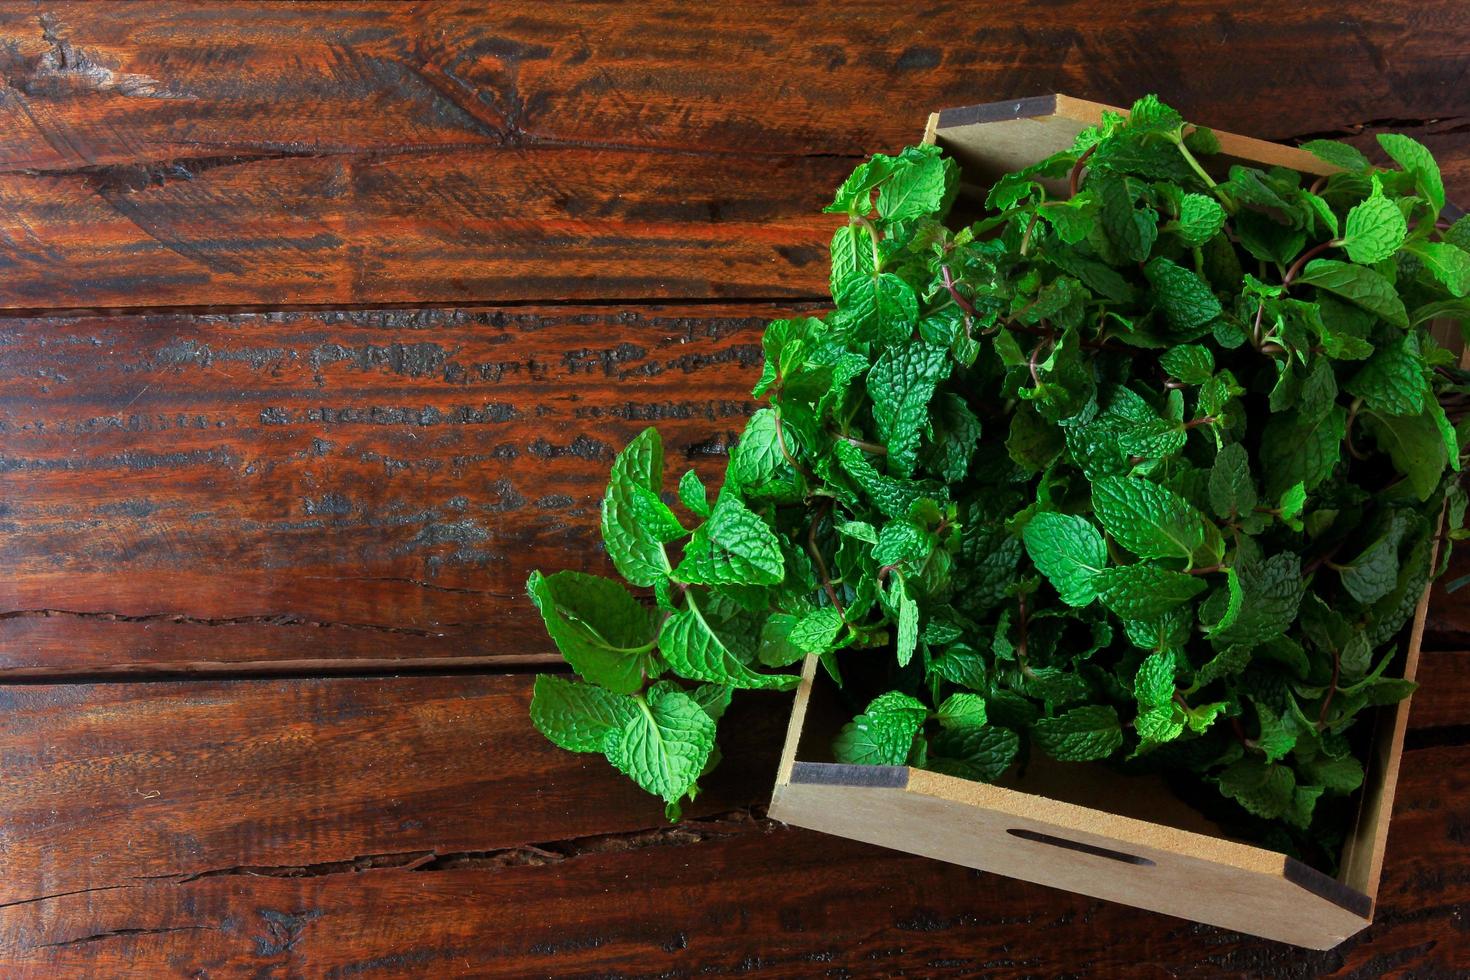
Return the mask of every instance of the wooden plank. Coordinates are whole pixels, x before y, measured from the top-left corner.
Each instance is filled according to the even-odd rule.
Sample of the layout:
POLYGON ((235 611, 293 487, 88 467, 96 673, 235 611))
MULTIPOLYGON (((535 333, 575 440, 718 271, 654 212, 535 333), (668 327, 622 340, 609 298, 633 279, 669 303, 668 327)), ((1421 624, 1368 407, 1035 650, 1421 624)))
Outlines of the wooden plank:
POLYGON ((1470 575, 1470 542, 1456 542, 1451 551, 1449 565, 1431 603, 1426 624, 1425 649, 1463 649, 1470 646, 1470 582, 1453 592, 1448 592, 1447 586, 1470 575))
POLYGON ((930 109, 1055 92, 1121 105, 1154 90, 1204 124, 1279 140, 1375 120, 1458 120, 1466 111, 1449 79, 1463 73, 1470 18, 1454 0, 1379 4, 1369 16, 1322 4, 1250 9, 1221 0, 1151 9, 1147 18, 1121 18, 1102 0, 1038 6, 1021 19, 1005 8, 900 8, 868 1, 790 7, 738 2, 711 7, 694 22, 678 0, 624 6, 548 1, 532 9, 473 3, 235 4, 204 7, 175 0, 161 3, 62 3, 0 11, 0 35, 8 51, 6 105, 12 123, 0 163, 13 168, 50 169, 177 160, 223 153, 389 151, 463 144, 579 142, 708 151, 864 154, 915 140, 930 109), (1038 47, 1058 55, 1035 59, 1038 47))
POLYGON ((818 213, 852 165, 845 159, 697 157, 629 150, 558 147, 449 150, 417 155, 255 158, 134 176, 81 171, 0 173, 0 307, 13 308, 424 303, 541 299, 809 297, 825 293, 826 267, 820 260, 836 222, 818 213))
POLYGON ((793 308, 712 305, 705 307, 455 309, 214 316, 169 315, 0 320, 0 622, 0 670, 20 674, 277 665, 291 667, 395 665, 547 656, 553 652, 524 596, 524 579, 537 567, 610 572, 598 535, 598 508, 613 453, 644 427, 656 423, 664 434, 669 486, 691 465, 713 480, 723 473, 724 447, 745 423, 764 322, 793 308))
MULTIPOLYGON (((545 842, 661 826, 663 807, 596 756, 561 752, 534 730, 527 715, 533 678, 525 675, 468 675, 428 677, 308 679, 0 687, 0 908, 57 893, 102 889, 149 875, 202 876, 227 869, 311 865, 432 851, 441 854, 512 849, 545 842)), ((787 700, 772 694, 739 698, 721 737, 729 757, 692 809, 695 817, 747 805, 768 795, 787 700)))
MULTIPOLYGON (((603 831, 658 826, 657 810, 622 790, 598 760, 563 755, 542 744, 522 719, 525 679, 462 679, 367 681, 250 682, 31 689, 31 701, 7 706, 4 805, 20 819, 4 824, 0 959, 7 976, 251 974, 330 976, 610 974, 685 975, 915 972, 930 975, 1053 975, 1080 971, 1137 976, 1297 973, 1316 976, 1377 976, 1390 966, 1418 976, 1462 964, 1470 951, 1461 923, 1470 903, 1470 878, 1455 872, 1463 853, 1462 802, 1470 792, 1470 749, 1458 745, 1407 751, 1377 924, 1336 951, 1313 953, 750 818, 744 811, 681 828, 605 836, 603 831)), ((768 749, 742 776, 711 780, 707 813, 762 792, 750 777, 773 772, 779 724, 768 724, 749 745, 768 749)))
POLYGON ((786 9, 730 3, 690 23, 680 3, 592 10, 583 5, 540 4, 534 12, 491 5, 74 4, 0 11, 6 85, 0 96, 8 137, 0 151, 0 308, 419 303, 612 297, 816 296, 824 285, 820 252, 832 225, 815 213, 858 156, 918 140, 929 109, 1056 90, 1120 104, 1154 88, 1202 123, 1277 139, 1382 119, 1444 131, 1451 191, 1467 186, 1460 106, 1442 79, 1463 73, 1455 39, 1470 41, 1470 18, 1451 2, 1415 8, 1403 18, 1352 19, 1324 6, 1247 12, 1218 0, 1159 11, 1143 22, 1103 15, 1108 8, 1093 0, 1015 17, 1006 9, 899 10, 872 4, 786 9), (1301 71, 1304 49, 1353 84, 1301 71), (1061 66, 1028 55, 1036 44, 1069 53, 1061 66), (1431 41, 1409 23, 1435 23, 1431 41))

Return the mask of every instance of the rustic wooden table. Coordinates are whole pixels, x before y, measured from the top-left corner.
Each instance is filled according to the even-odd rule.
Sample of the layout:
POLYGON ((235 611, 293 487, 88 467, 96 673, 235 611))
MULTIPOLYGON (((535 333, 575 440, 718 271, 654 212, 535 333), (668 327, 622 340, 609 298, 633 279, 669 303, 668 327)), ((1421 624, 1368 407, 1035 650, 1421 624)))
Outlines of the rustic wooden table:
POLYGON ((611 453, 650 421, 662 426, 672 459, 714 476, 747 411, 763 321, 824 302, 828 193, 863 155, 917 141, 928 109, 1058 90, 1120 104, 1155 89, 1195 120, 1279 140, 1408 130, 1440 153, 1452 192, 1470 197, 1470 11, 1453 0, 1361 6, 1208 2, 881 6, 847 0, 779 10, 751 5, 425 4, 0 4, 0 754, 0 975, 11 977, 598 975, 1446 975, 1470 966, 1470 659, 1465 598, 1436 597, 1375 926, 1335 951, 1316 954, 777 825, 762 818, 787 704, 780 696, 749 697, 724 730, 726 763, 680 827, 598 759, 555 751, 526 721, 532 670, 559 667, 522 591, 532 568, 602 569, 595 513, 611 453))

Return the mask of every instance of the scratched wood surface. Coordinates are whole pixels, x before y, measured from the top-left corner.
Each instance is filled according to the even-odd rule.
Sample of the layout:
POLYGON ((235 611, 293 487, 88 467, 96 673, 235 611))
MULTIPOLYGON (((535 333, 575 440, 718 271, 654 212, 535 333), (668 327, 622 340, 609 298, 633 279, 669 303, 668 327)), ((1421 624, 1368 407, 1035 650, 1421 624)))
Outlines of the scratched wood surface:
POLYGON ((525 720, 530 668, 560 669, 521 591, 531 568, 607 569, 594 524, 610 454, 648 423, 664 431, 671 480, 689 466, 714 477, 747 413, 766 320, 818 308, 825 292, 828 193, 863 155, 916 141, 929 109, 1055 91, 1121 104, 1153 89, 1200 122, 1286 142, 1335 135, 1367 148, 1385 127, 1417 135, 1440 155, 1452 197, 1470 201, 1470 9, 1452 0, 1372 4, 1105 3, 708 5, 657 3, 0 3, 0 687, 0 977, 718 975, 1451 976, 1470 961, 1465 843, 1470 813, 1470 593, 1435 594, 1377 925, 1339 950, 1318 955, 789 828, 762 819, 787 703, 779 696, 749 697, 723 728, 727 758, 685 827, 669 829, 651 803, 597 759, 557 752, 525 720))

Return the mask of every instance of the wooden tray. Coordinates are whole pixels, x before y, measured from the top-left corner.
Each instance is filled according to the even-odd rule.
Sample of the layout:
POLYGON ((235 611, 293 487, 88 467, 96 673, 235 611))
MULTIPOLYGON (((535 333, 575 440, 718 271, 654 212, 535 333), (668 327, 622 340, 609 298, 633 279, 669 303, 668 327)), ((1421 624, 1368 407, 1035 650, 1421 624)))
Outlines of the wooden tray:
MULTIPOLYGON (((1356 820, 1335 879, 1283 854, 1227 839, 1155 781, 1120 776, 1097 766, 1032 764, 1024 781, 994 786, 909 767, 852 766, 830 762, 828 745, 840 722, 829 680, 809 657, 797 692, 769 815, 787 823, 1303 946, 1326 950, 1371 924, 1409 709, 1408 699, 1380 714, 1356 820)), ((964 180, 977 186, 1071 145, 1079 130, 1097 122, 1106 106, 1061 95, 945 110, 931 115, 924 141, 940 144, 960 161, 964 180)), ((1326 163, 1301 150, 1217 131, 1223 153, 1211 165, 1235 162, 1285 166, 1317 175, 1331 171, 1326 163)), ((1427 589, 1412 622, 1403 677, 1415 677, 1429 595, 1427 589)))

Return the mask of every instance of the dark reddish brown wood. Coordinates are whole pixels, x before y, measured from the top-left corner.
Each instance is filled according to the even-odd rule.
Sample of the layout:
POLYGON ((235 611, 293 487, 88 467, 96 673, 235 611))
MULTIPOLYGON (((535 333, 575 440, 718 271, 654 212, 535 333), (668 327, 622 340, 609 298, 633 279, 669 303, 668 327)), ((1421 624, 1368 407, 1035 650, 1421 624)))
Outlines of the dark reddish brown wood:
POLYGON ((0 670, 23 673, 226 666, 390 665, 506 657, 543 659, 552 651, 523 592, 530 570, 570 567, 608 573, 598 534, 598 507, 612 455, 645 425, 658 423, 666 442, 669 485, 691 465, 713 480, 722 473, 724 445, 744 426, 765 321, 791 308, 696 307, 485 309, 0 320, 0 548, 0 670))
POLYGON ((1470 651, 1422 651, 1418 675, 1420 686, 1413 696, 1411 712, 1411 724, 1418 728, 1444 728, 1470 725, 1470 651))
MULTIPOLYGON (((548 841, 656 827, 663 823, 662 806, 596 756, 561 752, 531 727, 527 714, 533 679, 525 674, 363 679, 312 679, 0 687, 0 814, 0 907, 56 893, 100 888, 152 875, 202 875, 228 868, 319 864, 404 852, 454 853, 512 849, 548 841)), ((737 702, 722 735, 729 757, 692 809, 696 817, 747 805, 769 795, 789 697, 757 694, 737 702)))
POLYGON ((11 687, 0 718, 0 806, 6 814, 0 853, 0 962, 7 976, 57 976, 80 972, 236 975, 271 969, 285 975, 532 975, 638 970, 652 975, 751 972, 800 977, 817 971, 1056 975, 1084 967, 1112 975, 1142 964, 1155 975, 1294 972, 1306 975, 1377 975, 1389 961, 1415 974, 1460 963, 1470 951, 1460 922, 1470 898, 1463 874, 1463 800, 1470 791, 1470 748, 1431 745, 1406 752, 1377 925, 1334 953, 1308 953, 1013 881, 752 820, 742 810, 768 793, 785 698, 749 697, 724 726, 728 758, 695 812, 726 817, 663 830, 657 807, 594 757, 563 754, 540 739, 524 719, 529 678, 471 676, 387 680, 350 679, 11 687))
POLYGON ((917 140, 929 109, 1057 90, 1122 103, 1155 89, 1201 122, 1278 139, 1389 122, 1434 133, 1455 190, 1464 186, 1463 106, 1446 78, 1462 73, 1457 51, 1470 41, 1470 15, 1448 0, 1409 13, 1359 17, 1314 5, 1247 11, 1223 0, 1173 5, 1133 19, 1093 0, 1028 8, 896 10, 886 3, 793 8, 727 3, 692 22, 679 2, 623 8, 541 3, 533 9, 480 4, 65 4, 0 12, 5 140, 0 156, 2 307, 324 304, 634 297, 810 296, 821 292, 824 272, 816 257, 832 226, 814 213, 857 157, 917 140), (1334 75, 1302 73, 1302 50, 1334 75))

